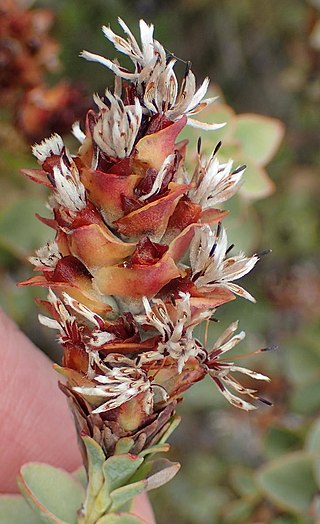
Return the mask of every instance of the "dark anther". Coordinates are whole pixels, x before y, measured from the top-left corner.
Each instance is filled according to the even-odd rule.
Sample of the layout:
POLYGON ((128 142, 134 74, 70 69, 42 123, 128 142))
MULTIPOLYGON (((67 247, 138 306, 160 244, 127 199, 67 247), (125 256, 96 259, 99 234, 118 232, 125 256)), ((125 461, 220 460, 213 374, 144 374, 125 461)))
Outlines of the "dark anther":
POLYGON ((234 245, 235 244, 231 244, 227 249, 226 251, 226 255, 233 249, 234 245))
POLYGON ((273 404, 272 402, 268 400, 261 397, 258 397, 258 400, 263 403, 269 406, 272 406, 273 404))
POLYGON ((247 166, 246 165, 242 165, 238 167, 232 172, 232 174, 236 174, 244 170, 247 166))
POLYGON ((267 249, 257 253, 257 256, 260 258, 272 252, 272 250, 271 249, 267 249))
POLYGON ((202 141, 201 137, 199 137, 197 143, 197 152, 199 156, 201 152, 201 150, 202 141))
POLYGON ((261 352, 274 351, 278 349, 278 346, 277 345, 273 345, 271 346, 270 346, 263 348, 260 350, 261 352))
POLYGON ((213 156, 215 156, 219 150, 222 144, 222 141, 219 141, 216 146, 213 152, 213 156))

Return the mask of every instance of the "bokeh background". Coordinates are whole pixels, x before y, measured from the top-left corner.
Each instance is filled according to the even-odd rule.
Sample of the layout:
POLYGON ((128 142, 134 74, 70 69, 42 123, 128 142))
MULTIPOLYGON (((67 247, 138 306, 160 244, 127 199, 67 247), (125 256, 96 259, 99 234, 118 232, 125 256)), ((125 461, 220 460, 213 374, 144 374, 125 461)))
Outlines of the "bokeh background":
MULTIPOLYGON (((156 26, 156 37, 182 60, 178 67, 183 72, 184 60, 191 60, 199 82, 207 75, 212 79, 212 91, 220 96, 219 101, 202 116, 207 121, 227 121, 228 125, 220 132, 202 134, 204 150, 209 154, 219 139, 223 140, 222 154, 248 166, 246 178, 239 195, 227 203, 232 215, 227 220, 228 235, 238 250, 244 249, 248 253, 272 248, 243 283, 257 299, 256 306, 240 299, 219 309, 216 316, 219 322, 211 325, 208 344, 233 320, 238 319, 247 336, 236 354, 251 352, 260 347, 279 345, 278 350, 251 356, 249 366, 271 375, 273 381, 260 392, 274 403, 272 407, 262 405, 255 413, 246 414, 228 406, 209 380, 193 387, 180 407, 182 422, 172 438, 171 458, 182 462, 182 470, 170 484, 151 496, 159 524, 312 524, 320 522, 320 370, 319 323, 320 301, 319 251, 320 81, 320 0, 175 0, 89 0, 46 0, 36 2, 0 1, 0 289, 0 304, 36 343, 56 361, 60 358, 59 349, 51 333, 39 326, 33 299, 40 290, 16 289, 16 283, 31 275, 31 267, 25 258, 48 239, 48 229, 33 217, 35 213, 45 214, 46 191, 21 177, 19 168, 36 166, 30 152, 30 145, 56 131, 63 134, 71 148, 76 145, 69 133, 72 122, 82 118, 91 103, 91 93, 112 85, 112 75, 100 66, 80 60, 79 52, 84 48, 113 58, 116 53, 100 32, 100 25, 109 23, 118 32, 116 18, 121 15, 137 36, 137 20, 142 17, 156 26)), ((185 132, 190 140, 189 165, 191 170, 198 130, 185 132)))

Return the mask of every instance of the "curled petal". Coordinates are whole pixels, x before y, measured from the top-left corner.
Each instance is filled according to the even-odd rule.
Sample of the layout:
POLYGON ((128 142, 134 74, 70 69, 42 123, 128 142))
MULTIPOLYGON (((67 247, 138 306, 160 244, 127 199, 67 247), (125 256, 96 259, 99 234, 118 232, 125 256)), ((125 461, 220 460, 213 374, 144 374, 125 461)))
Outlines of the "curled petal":
POLYGON ((144 136, 136 145, 136 158, 140 161, 148 164, 148 166, 159 170, 167 157, 174 151, 175 141, 178 135, 186 124, 186 117, 183 117, 162 130, 152 134, 144 136))
POLYGON ((171 256, 166 253, 156 264, 147 266, 143 265, 134 265, 133 267, 115 266, 99 269, 94 278, 93 283, 96 289, 101 293, 109 295, 116 295, 122 297, 128 297, 139 298, 145 295, 150 297, 155 295, 166 284, 171 280, 180 276, 180 272, 171 256))
POLYGON ((105 227, 95 224, 81 227, 74 230, 68 235, 70 248, 72 254, 82 261, 85 266, 92 272, 102 267, 117 264, 121 262, 132 254, 135 248, 135 243, 124 243, 116 237, 105 227))
POLYGON ((81 174, 81 179, 87 190, 91 200, 100 207, 107 221, 110 225, 116 220, 123 216, 123 198, 134 198, 134 190, 141 178, 137 175, 121 176, 111 173, 107 173, 91 170, 83 170, 81 174))
POLYGON ((182 196, 190 186, 186 184, 181 184, 169 183, 169 194, 158 199, 132 212, 116 221, 117 228, 120 233, 130 238, 136 239, 142 236, 148 236, 153 240, 160 241, 166 229, 170 217, 173 213, 179 201, 182 196))
POLYGON ((49 274, 36 276, 21 282, 18 286, 36 286, 49 287, 67 292, 73 298, 88 307, 93 311, 102 315, 110 312, 114 309, 116 309, 115 305, 111 299, 107 297, 103 297, 96 292, 92 287, 92 280, 84 266, 78 260, 72 256, 66 256, 59 260, 56 266, 55 271, 49 274))

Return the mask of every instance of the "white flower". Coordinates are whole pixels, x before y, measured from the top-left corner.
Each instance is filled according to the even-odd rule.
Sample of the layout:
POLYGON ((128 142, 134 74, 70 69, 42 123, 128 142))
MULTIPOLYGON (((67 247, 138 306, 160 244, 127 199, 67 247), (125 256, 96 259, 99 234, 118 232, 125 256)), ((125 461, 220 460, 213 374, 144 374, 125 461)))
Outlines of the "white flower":
POLYGON ((41 164, 49 157, 53 155, 57 155, 60 156, 65 147, 61 136, 56 133, 44 140, 39 144, 35 144, 32 148, 32 152, 41 164))
POLYGON ((213 233, 208 225, 205 225, 201 228, 197 228, 190 246, 190 262, 192 270, 192 279, 195 285, 203 291, 208 293, 217 287, 223 287, 240 296, 254 302, 256 301, 248 292, 238 285, 233 282, 251 271, 259 259, 257 255, 250 257, 246 257, 241 253, 233 257, 226 258, 226 254, 228 246, 227 241, 227 237, 225 229, 219 225, 215 233, 213 233))
POLYGON ((143 201, 155 196, 158 194, 167 175, 173 168, 176 163, 177 156, 175 152, 167 157, 164 161, 157 174, 153 183, 152 187, 148 193, 143 195, 139 197, 139 200, 143 201))
POLYGON ((170 355, 177 363, 178 372, 181 373, 185 364, 190 357, 194 357, 204 352, 201 345, 192 335, 195 326, 211 316, 211 311, 198 313, 193 316, 191 312, 190 297, 189 293, 180 293, 181 298, 176 301, 176 305, 174 309, 174 317, 169 313, 168 308, 162 300, 158 299, 153 299, 153 307, 152 309, 147 298, 143 296, 143 303, 147 314, 135 317, 137 321, 142 324, 146 324, 151 326, 161 334, 162 341, 158 343, 157 351, 164 356, 170 355))
POLYGON ((198 163, 191 181, 195 186, 190 190, 188 195, 192 202, 200 205, 203 209, 212 208, 232 197, 238 189, 246 166, 241 166, 234 170, 232 170, 233 163, 231 159, 226 163, 220 164, 215 155, 215 149, 208 160, 203 162, 199 154, 198 163))
POLYGON ((241 373, 257 380, 270 381, 269 377, 264 375, 236 365, 231 361, 226 361, 220 357, 235 347, 240 341, 244 339, 245 335, 243 331, 235 335, 234 334, 238 327, 238 322, 233 322, 221 335, 214 345, 208 356, 207 365, 207 372, 215 382, 221 392, 230 403, 236 407, 249 411, 257 408, 254 405, 242 399, 230 392, 229 387, 230 387, 240 394, 248 396, 253 399, 268 402, 256 395, 256 390, 244 387, 233 377, 232 373, 236 372, 241 373))
POLYGON ((108 370, 102 375, 98 375, 94 377, 95 385, 90 387, 82 386, 73 387, 72 389, 88 399, 99 405, 91 412, 94 414, 102 413, 116 408, 127 402, 144 391, 145 395, 144 402, 144 409, 147 414, 152 413, 153 401, 153 395, 150 382, 145 372, 141 369, 130 367, 115 367, 112 369, 108 370))
POLYGON ((58 329, 60 332, 60 339, 63 343, 63 337, 67 336, 67 337, 72 339, 72 328, 75 324, 76 320, 75 316, 71 315, 68 310, 62 302, 49 287, 47 301, 52 305, 56 315, 59 320, 52 319, 41 314, 38 315, 39 321, 41 324, 53 329, 58 329))
POLYGON ((69 155, 66 152, 60 160, 60 166, 56 165, 53 167, 54 187, 55 191, 54 198, 55 202, 73 212, 78 212, 86 207, 86 190, 80 179, 79 171, 75 163, 69 155))
POLYGON ((71 308, 77 313, 88 320, 93 324, 94 324, 96 328, 101 329, 105 326, 105 322, 102 317, 101 317, 96 313, 91 310, 86 306, 73 298, 64 291, 62 294, 65 304, 71 308))
POLYGON ((105 95, 106 103, 99 98, 98 95, 94 95, 95 102, 99 108, 99 114, 95 125, 93 129, 93 138, 97 145, 106 155, 117 158, 125 158, 131 154, 140 126, 142 115, 142 109, 139 101, 136 97, 134 105, 124 105, 121 99, 116 95, 112 95, 110 91, 106 90, 105 95))
MULTIPOLYGON (((168 59, 165 49, 153 36, 154 27, 140 20, 140 26, 141 48, 125 23, 119 18, 119 23, 127 36, 127 40, 114 33, 111 29, 104 26, 103 31, 105 35, 114 45, 117 50, 130 57, 135 67, 133 72, 128 71, 116 62, 86 51, 82 51, 82 56, 87 60, 97 62, 110 69, 119 77, 134 83, 139 97, 144 104, 144 113, 149 114, 163 114, 172 121, 178 120, 184 115, 190 116, 196 114, 213 102, 215 98, 203 99, 208 89, 210 79, 206 78, 197 90, 195 77, 188 64, 180 89, 173 69, 176 61, 174 58, 168 59)), ((208 130, 218 129, 226 124, 207 124, 188 118, 187 123, 192 126, 208 130)))
POLYGON ((46 243, 46 245, 36 250, 36 257, 29 257, 29 261, 34 265, 35 265, 37 269, 45 271, 46 270, 54 270, 58 261, 61 257, 57 243, 54 241, 46 243))

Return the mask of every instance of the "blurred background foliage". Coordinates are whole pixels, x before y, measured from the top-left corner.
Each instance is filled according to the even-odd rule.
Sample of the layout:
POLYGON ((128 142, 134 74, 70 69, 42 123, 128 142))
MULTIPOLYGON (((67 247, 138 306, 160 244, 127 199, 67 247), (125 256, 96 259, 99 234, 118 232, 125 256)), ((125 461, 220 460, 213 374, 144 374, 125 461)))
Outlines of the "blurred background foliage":
MULTIPOLYGON (((83 48, 112 57, 116 54, 100 32, 100 25, 110 23, 117 33, 116 17, 121 16, 134 29, 140 16, 156 25, 156 38, 183 60, 190 59, 199 82, 208 74, 220 100, 202 116, 207 121, 226 121, 228 125, 219 132, 202 133, 202 149, 209 154, 219 140, 223 141, 221 156, 248 166, 243 187, 227 206, 232 213, 226 220, 230 239, 238 250, 244 249, 249 253, 271 248, 273 253, 262 260, 244 284, 257 298, 257 305, 238 300, 219 309, 216 315, 220 322, 211 325, 208 343, 229 323, 238 318, 248 337, 242 344, 244 354, 277 343, 278 351, 252 357, 251 366, 271 375, 273 381, 260 393, 273 401, 273 407, 262 406, 256 413, 246 414, 228 406, 208 380, 192 388, 180 408, 183 420, 172 440, 172 457, 181 461, 183 468, 174 481, 152 496, 159 524, 174 522, 185 524, 320 524, 320 372, 319 323, 320 299, 319 253, 320 77, 320 0, 271 0, 267 2, 248 0, 118 0, 46 0, 16 4, 13 0, 2 0, 0 8, 0 181, 0 303, 36 343, 54 359, 59 360, 59 349, 50 333, 38 325, 33 298, 40 290, 16 288, 16 283, 30 275, 31 269, 25 258, 48 239, 48 229, 33 217, 35 213, 45 214, 45 190, 25 180, 19 173, 20 167, 34 167, 35 163, 30 154, 30 145, 55 131, 62 133, 71 147, 75 143, 68 133, 73 121, 84 116, 94 91, 101 92, 112 83, 112 75, 100 66, 84 62, 78 55, 83 48)), ((190 171, 199 131, 187 129, 184 134, 190 141, 188 164, 190 171)))

